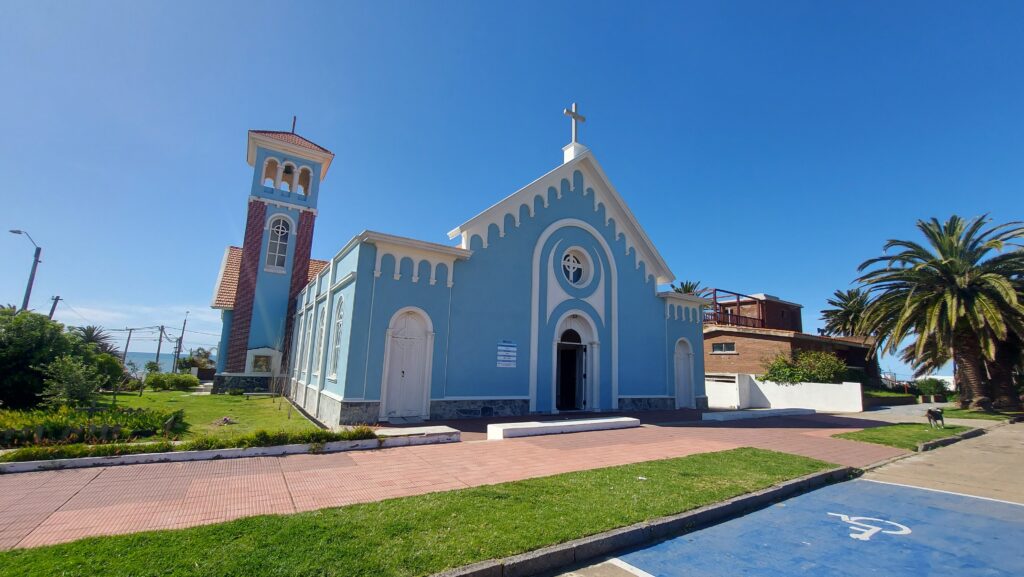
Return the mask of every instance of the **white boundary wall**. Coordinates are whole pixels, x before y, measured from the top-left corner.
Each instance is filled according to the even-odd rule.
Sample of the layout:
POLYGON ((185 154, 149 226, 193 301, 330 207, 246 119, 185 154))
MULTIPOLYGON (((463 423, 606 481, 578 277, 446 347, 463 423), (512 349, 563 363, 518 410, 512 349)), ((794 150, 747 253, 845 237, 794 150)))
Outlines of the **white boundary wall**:
POLYGON ((705 386, 710 408, 744 409, 749 408, 803 408, 826 412, 859 412, 863 410, 861 384, 853 382, 846 382, 837 384, 821 383, 801 383, 790 385, 758 380, 753 375, 743 374, 717 374, 706 374, 705 386))

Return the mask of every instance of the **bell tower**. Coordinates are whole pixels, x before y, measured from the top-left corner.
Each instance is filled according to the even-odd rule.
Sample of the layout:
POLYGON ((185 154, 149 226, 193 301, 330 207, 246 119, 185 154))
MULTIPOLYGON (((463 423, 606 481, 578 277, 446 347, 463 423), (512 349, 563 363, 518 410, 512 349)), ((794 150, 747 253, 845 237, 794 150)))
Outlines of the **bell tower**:
POLYGON ((223 323, 222 344, 218 356, 218 372, 251 376, 272 376, 281 374, 286 363, 295 297, 309 281, 310 253, 320 184, 326 176, 334 155, 328 150, 295 133, 291 131, 250 130, 248 134, 247 161, 253 169, 243 247, 229 247, 218 283, 218 299, 224 286, 229 265, 237 266, 237 284, 230 308, 223 306, 223 323))

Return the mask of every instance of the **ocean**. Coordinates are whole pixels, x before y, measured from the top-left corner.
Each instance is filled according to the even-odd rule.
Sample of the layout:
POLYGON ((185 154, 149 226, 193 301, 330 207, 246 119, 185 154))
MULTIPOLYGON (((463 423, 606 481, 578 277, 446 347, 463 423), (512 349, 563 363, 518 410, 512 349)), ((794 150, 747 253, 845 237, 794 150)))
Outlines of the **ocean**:
MULTIPOLYGON (((151 361, 156 360, 156 352, 135 352, 129 351, 126 357, 126 361, 132 361, 136 363, 140 371, 144 369, 146 363, 151 361)), ((159 362, 162 372, 169 372, 172 368, 174 357, 173 352, 169 353, 161 351, 159 362)), ((186 350, 182 356, 184 357, 189 354, 186 350)))

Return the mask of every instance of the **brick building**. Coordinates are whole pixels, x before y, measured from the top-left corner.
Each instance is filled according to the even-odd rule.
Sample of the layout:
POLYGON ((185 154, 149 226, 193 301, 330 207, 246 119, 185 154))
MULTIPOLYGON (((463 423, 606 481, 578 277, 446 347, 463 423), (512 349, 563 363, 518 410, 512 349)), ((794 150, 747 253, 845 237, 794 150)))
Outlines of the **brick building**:
POLYGON ((711 294, 711 302, 704 314, 704 347, 705 369, 707 373, 733 373, 762 374, 771 360, 779 355, 792 356, 801 351, 830 351, 845 361, 848 367, 863 371, 869 383, 880 379, 877 358, 870 354, 870 337, 829 337, 802 333, 802 305, 782 300, 774 296, 761 293, 748 295, 714 288, 711 294))

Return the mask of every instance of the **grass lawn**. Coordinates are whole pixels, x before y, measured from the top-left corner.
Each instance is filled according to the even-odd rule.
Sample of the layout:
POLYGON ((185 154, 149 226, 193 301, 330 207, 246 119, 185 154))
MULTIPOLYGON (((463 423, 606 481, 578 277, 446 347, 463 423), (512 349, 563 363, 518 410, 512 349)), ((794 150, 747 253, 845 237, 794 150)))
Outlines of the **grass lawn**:
POLYGON ((1016 416, 1024 415, 1024 412, 999 412, 987 413, 983 411, 976 411, 968 409, 962 409, 954 407, 943 408, 944 417, 948 419, 954 418, 959 419, 977 419, 1001 421, 1016 416))
POLYGON ((830 467, 827 463, 798 456, 744 447, 728 451, 579 472, 489 486, 437 493, 285 516, 262 516, 195 528, 86 539, 62 545, 0 553, 0 576, 89 576, 208 575, 249 577, 253 575, 296 576, 420 576, 483 560, 511 555, 706 505, 830 467))
MULTIPOLYGON (((192 395, 186 392, 174 391, 145 391, 142 396, 121 393, 117 397, 117 405, 126 407, 174 410, 184 409, 185 421, 189 428, 180 438, 187 439, 206 434, 224 438, 247 434, 260 430, 295 432, 316 429, 315 425, 292 407, 289 416, 289 403, 285 400, 279 401, 274 398, 257 397, 247 400, 244 396, 221 395, 192 395), (220 426, 213 423, 227 416, 238 424, 220 426)), ((104 400, 111 401, 111 395, 103 395, 104 400)))
POLYGON ((912 398, 915 396, 908 393, 886 390, 868 389, 864 389, 862 393, 864 396, 878 398, 912 398))
POLYGON ((967 431, 969 427, 947 425, 945 429, 931 429, 928 424, 910 423, 902 423, 898 424, 888 425, 852 432, 835 434, 834 437, 891 446, 914 451, 919 443, 949 437, 967 431))

